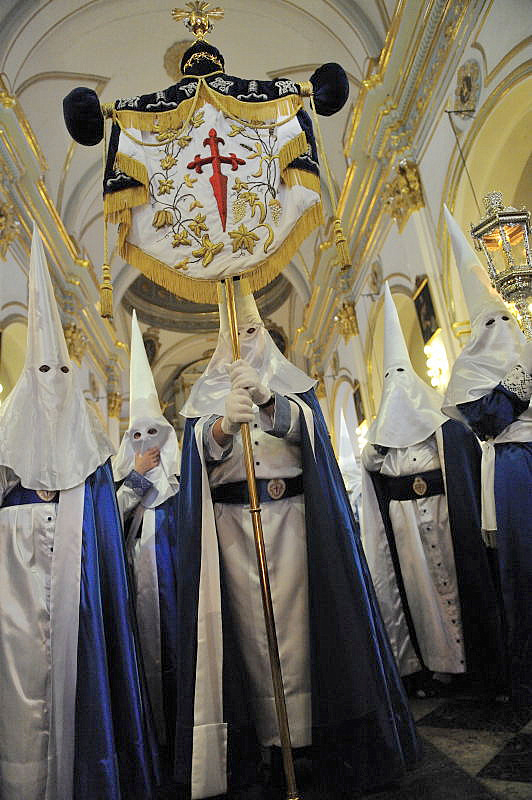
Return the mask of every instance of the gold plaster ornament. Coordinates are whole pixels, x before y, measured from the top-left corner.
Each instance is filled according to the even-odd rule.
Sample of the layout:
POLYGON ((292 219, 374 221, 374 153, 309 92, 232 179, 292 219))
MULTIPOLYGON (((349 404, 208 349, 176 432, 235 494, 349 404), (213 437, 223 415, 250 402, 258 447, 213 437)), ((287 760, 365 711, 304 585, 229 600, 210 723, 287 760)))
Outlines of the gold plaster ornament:
POLYGON ((341 307, 336 314, 334 320, 340 333, 343 337, 346 344, 353 336, 357 335, 359 331, 354 302, 352 301, 344 301, 341 307))
POLYGON ((385 206, 390 214, 397 223, 400 232, 402 231, 412 213, 424 207, 424 201, 420 177, 417 165, 413 162, 403 159, 399 163, 396 176, 385 188, 384 193, 385 206))
POLYGON ((11 242, 17 237, 18 233, 19 223, 16 217, 13 204, 7 201, 0 203, 0 258, 5 261, 11 242))
POLYGON ((195 0, 186 3, 186 9, 173 9, 171 13, 174 20, 184 22, 186 28, 199 40, 205 40, 207 34, 213 30, 211 19, 222 19, 224 15, 224 10, 220 7, 215 7, 209 10, 211 4, 202 0, 195 0))
POLYGON ((74 322, 68 322, 63 328, 68 352, 71 359, 79 366, 80 366, 88 344, 87 338, 74 322))

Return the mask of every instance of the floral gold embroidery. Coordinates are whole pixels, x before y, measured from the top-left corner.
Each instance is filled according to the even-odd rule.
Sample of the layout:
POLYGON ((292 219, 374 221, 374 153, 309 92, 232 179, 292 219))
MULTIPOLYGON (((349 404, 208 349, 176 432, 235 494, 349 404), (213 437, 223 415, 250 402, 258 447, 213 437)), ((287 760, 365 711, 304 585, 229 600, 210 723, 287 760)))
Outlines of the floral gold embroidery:
POLYGON ((194 199, 189 208, 189 211, 192 211, 197 208, 202 208, 204 207, 203 204, 196 199, 194 199))
POLYGON ((228 135, 229 137, 233 137, 237 135, 243 131, 244 127, 234 124, 236 123, 231 123, 231 130, 228 135))
POLYGON ((167 154, 164 158, 161 159, 160 164, 161 168, 166 171, 172 168, 177 163, 177 159, 171 154, 167 154))
POLYGON ((224 247, 224 242, 214 243, 210 240, 208 233, 202 237, 202 247, 196 250, 192 251, 192 253, 195 257, 202 258, 202 264, 205 268, 211 263, 215 255, 217 255, 224 247))
POLYGON ((190 174, 186 173, 184 176, 184 181, 187 186, 187 187, 192 188, 194 183, 197 182, 197 178, 190 175, 190 174))
POLYGON ((278 198, 272 199, 271 199, 268 204, 274 224, 278 225, 281 215, 282 207, 280 202, 278 198))
POLYGON ((176 264, 174 268, 177 269, 187 269, 188 267, 189 257, 185 257, 184 259, 176 264))
POLYGON ((170 194, 174 187, 174 181, 171 179, 159 179, 159 184, 158 195, 170 194))
POLYGON ((174 248, 182 245, 186 245, 190 246, 192 244, 190 239, 186 230, 182 230, 174 234, 172 244, 174 248))
POLYGON ((197 128, 201 126, 204 122, 204 111, 202 110, 197 112, 196 113, 192 118, 191 123, 194 128, 197 128))
POLYGON ((207 225, 205 225, 206 218, 205 214, 198 213, 192 222, 188 222, 188 226, 194 235, 199 237, 203 231, 207 231, 208 229, 207 225))
POLYGON ((239 250, 243 251, 245 249, 251 254, 253 254, 255 243, 259 241, 259 237, 254 233, 246 228, 245 224, 241 224, 237 230, 228 232, 232 240, 233 254, 239 250))
POLYGON ((171 211, 167 210, 160 210, 155 212, 152 222, 152 226, 157 229, 159 229, 171 225, 173 222, 173 215, 171 211))

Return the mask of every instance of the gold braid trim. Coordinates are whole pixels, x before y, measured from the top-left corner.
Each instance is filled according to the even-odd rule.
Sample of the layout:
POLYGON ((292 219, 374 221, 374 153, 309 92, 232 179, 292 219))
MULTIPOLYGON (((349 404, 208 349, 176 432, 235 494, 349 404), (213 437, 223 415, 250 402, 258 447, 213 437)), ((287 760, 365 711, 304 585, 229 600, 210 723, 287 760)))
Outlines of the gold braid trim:
MULTIPOLYGON (((225 96, 213 90, 203 81, 198 81, 198 90, 195 96, 182 101, 177 108, 163 112, 152 112, 128 110, 114 110, 113 118, 117 121, 122 129, 133 128, 143 131, 157 132, 181 126, 188 116, 191 107, 195 102, 197 111, 208 102, 228 116, 243 122, 270 122, 275 126, 279 117, 290 115, 292 119, 303 106, 302 100, 299 95, 290 95, 286 97, 258 103, 248 103, 229 96, 225 96)), ((289 120, 282 120, 281 124, 289 120)))
POLYGON ((320 194, 321 190, 320 179, 318 175, 305 170, 292 168, 287 170, 282 174, 282 179, 286 186, 291 187, 301 185, 320 194))
POLYGON ((113 223, 113 215, 117 212, 137 206, 142 205, 149 202, 149 192, 146 186, 138 186, 124 189, 104 194, 104 217, 113 223))
MULTIPOLYGON (((129 225, 125 219, 119 230, 119 252, 124 259, 156 283, 174 294, 194 302, 215 304, 218 302, 217 281, 191 278, 146 253, 136 246, 126 241, 129 225)), ((279 248, 269 257, 240 276, 248 279, 251 290, 255 292, 272 281, 286 266, 307 236, 317 227, 323 223, 323 209, 320 201, 307 210, 299 219, 290 233, 279 248)))
POLYGON ((114 167, 123 172, 128 176, 140 182, 146 187, 149 185, 149 178, 147 168, 145 165, 132 157, 118 151, 115 156, 114 167))
POLYGON ((279 160, 281 175, 292 161, 303 154, 307 152, 308 144, 304 131, 301 131, 298 135, 282 146, 279 152, 279 160))

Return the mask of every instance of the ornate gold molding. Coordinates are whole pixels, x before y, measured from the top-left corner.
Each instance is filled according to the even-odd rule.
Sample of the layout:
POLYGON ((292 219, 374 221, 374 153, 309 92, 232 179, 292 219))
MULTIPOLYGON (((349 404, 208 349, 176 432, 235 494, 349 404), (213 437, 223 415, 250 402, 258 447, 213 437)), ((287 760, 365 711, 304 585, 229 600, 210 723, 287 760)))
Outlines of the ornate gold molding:
POLYGON ((334 321, 339 332, 343 337, 346 344, 353 336, 358 335, 359 331, 354 301, 350 300, 348 301, 344 301, 334 317, 334 321))
POLYGON ((452 329, 454 334, 460 343, 461 347, 463 347, 467 338, 471 333, 470 320, 465 320, 463 321, 457 321, 452 324, 452 329))
POLYGON ((120 419, 120 415, 122 403, 122 396, 120 392, 116 391, 114 392, 108 392, 107 397, 107 403, 108 417, 113 418, 120 419))
POLYGON ((69 355, 74 362, 79 366, 80 366, 88 344, 87 338, 81 329, 73 322, 68 322, 63 328, 66 342, 69 355))
POLYGON ((402 231, 412 213, 424 207, 424 202, 420 176, 417 165, 413 162, 404 159, 399 162, 396 177, 384 188, 384 201, 387 210, 397 223, 400 232, 402 231))
POLYGON ((0 259, 6 260, 7 253, 11 243, 18 236, 19 223, 16 216, 13 204, 7 200, 0 201, 0 259))

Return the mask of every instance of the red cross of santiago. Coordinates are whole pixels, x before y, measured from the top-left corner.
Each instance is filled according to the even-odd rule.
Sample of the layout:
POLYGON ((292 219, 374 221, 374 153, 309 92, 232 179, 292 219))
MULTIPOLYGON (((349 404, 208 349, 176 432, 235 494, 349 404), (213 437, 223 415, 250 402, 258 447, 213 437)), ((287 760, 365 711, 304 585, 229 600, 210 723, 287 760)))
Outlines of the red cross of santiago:
POLYGON ((209 145, 211 153, 211 157, 201 158, 199 154, 187 165, 187 169, 194 169, 197 173, 202 174, 202 167, 212 163, 213 173, 209 180, 212 186, 224 232, 226 228, 227 210, 227 178, 221 171, 221 164, 231 164, 232 171, 236 171, 239 165, 244 165, 246 161, 237 157, 234 153, 230 153, 228 157, 219 154, 218 144, 225 144, 224 139, 218 137, 216 130, 211 127, 208 137, 204 139, 203 146, 209 145))

